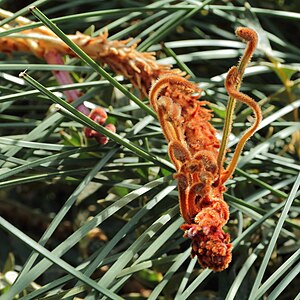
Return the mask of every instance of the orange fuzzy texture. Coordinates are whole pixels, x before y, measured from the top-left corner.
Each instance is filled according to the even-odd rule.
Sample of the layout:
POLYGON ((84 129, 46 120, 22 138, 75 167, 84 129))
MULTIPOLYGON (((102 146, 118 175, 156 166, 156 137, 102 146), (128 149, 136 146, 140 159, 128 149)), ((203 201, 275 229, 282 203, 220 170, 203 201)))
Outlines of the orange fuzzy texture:
POLYGON ((214 185, 218 180, 218 169, 216 159, 220 145, 216 137, 216 131, 210 123, 212 113, 205 107, 208 102, 198 101, 200 90, 196 85, 179 76, 167 75, 157 81, 152 87, 149 94, 151 104, 157 113, 163 132, 169 144, 169 155, 177 170, 174 176, 177 180, 181 213, 186 223, 180 227, 185 231, 184 236, 192 239, 192 256, 197 256, 199 262, 203 268, 207 267, 215 271, 221 271, 228 267, 231 257, 232 246, 229 235, 225 233, 222 228, 227 222, 229 217, 228 205, 223 199, 224 185, 214 185))
MULTIPOLYGON (((134 87, 138 88, 143 96, 149 96, 152 107, 157 113, 164 134, 169 144, 169 155, 177 170, 174 176, 177 180, 181 213, 186 223, 180 227, 185 231, 184 236, 192 239, 192 256, 197 256, 199 262, 203 268, 207 267, 215 271, 221 271, 228 267, 231 260, 231 247, 229 234, 225 233, 222 228, 227 222, 229 218, 228 206, 223 199, 223 194, 225 190, 224 183, 231 175, 235 168, 238 156, 248 138, 256 130, 261 117, 260 109, 252 99, 236 90, 236 85, 242 80, 233 68, 226 82, 226 88, 229 94, 253 108, 255 112, 257 121, 241 140, 240 146, 233 162, 228 169, 224 170, 222 165, 218 166, 217 161, 220 145, 216 137, 216 131, 210 122, 212 116, 210 110, 206 108, 207 101, 198 101, 200 90, 196 85, 183 78, 185 73, 177 69, 171 69, 171 65, 157 64, 154 52, 144 53, 136 50, 137 43, 127 46, 131 39, 120 41, 109 41, 107 31, 97 37, 91 37, 78 32, 74 35, 67 36, 93 59, 107 65, 115 72, 122 75, 130 80, 134 87)), ((71 49, 67 46, 48 29, 41 27, 21 32, 31 38, 0 37, 0 51, 8 53, 15 51, 29 52, 44 59, 53 48, 61 55, 75 56, 71 49)), ((249 61, 257 43, 257 36, 254 30, 240 27, 235 32, 240 37, 248 44, 240 63, 245 66, 249 61)), ((15 20, 20 25, 32 23, 29 19, 20 17, 15 20)), ((103 137, 89 128, 87 134, 101 139, 103 137)), ((101 124, 101 114, 92 114, 101 124)), ((0 31, 11 28, 4 26, 0 31)), ((108 130, 115 131, 114 127, 108 130)))
MULTIPOLYGON (((131 81, 134 87, 138 88, 143 96, 147 97, 150 88, 157 78, 170 73, 182 76, 186 74, 178 69, 172 69, 171 65, 158 64, 155 57, 155 52, 140 52, 136 50, 137 43, 127 46, 132 39, 109 41, 107 32, 102 33, 96 37, 92 37, 76 31, 76 34, 66 36, 71 40, 93 59, 109 66, 115 72, 122 75, 131 81)), ((54 49, 61 55, 68 55, 72 57, 76 56, 72 50, 50 30, 45 27, 39 27, 28 30, 21 31, 21 34, 28 35, 28 38, 19 38, 12 36, 0 37, 0 51, 6 53, 11 53, 15 51, 25 52, 29 52, 40 58, 44 59, 48 52, 54 49)), ((15 19, 21 25, 31 23, 35 23, 23 17, 15 19)), ((8 25, 3 28, 0 28, 0 32, 13 28, 8 25)), ((3 14, 3 10, 0 10, 0 15, 3 14)), ((4 11, 7 15, 12 13, 4 11)))
POLYGON ((237 145, 233 156, 226 170, 222 174, 220 182, 225 183, 232 175, 237 165, 239 157, 244 146, 246 142, 255 132, 257 130, 262 119, 262 115, 260 107, 258 103, 257 103, 251 98, 247 95, 242 93, 236 89, 236 83, 239 82, 239 77, 238 68, 235 66, 229 70, 225 83, 225 87, 227 91, 230 96, 247 105, 252 109, 255 115, 255 121, 252 125, 243 135, 240 139, 237 145))
POLYGON ((227 222, 229 218, 229 211, 227 203, 223 200, 223 194, 225 190, 224 183, 229 179, 237 165, 238 158, 247 140, 257 129, 262 117, 259 105, 253 99, 237 90, 245 68, 250 60, 258 39, 255 31, 248 28, 239 27, 236 31, 237 35, 247 43, 247 47, 238 67, 232 67, 229 71, 225 83, 226 90, 231 97, 246 104, 255 112, 255 122, 241 137, 229 166, 224 170, 223 165, 224 157, 220 158, 221 163, 217 160, 219 153, 220 144, 216 137, 216 131, 210 123, 211 113, 205 106, 208 102, 198 101, 200 89, 196 85, 179 76, 173 75, 167 75, 159 79, 152 87, 149 94, 150 102, 153 108, 157 113, 163 132, 169 144, 168 149, 169 155, 176 168, 175 178, 177 179, 181 214, 186 223, 180 227, 185 231, 184 236, 192 239, 192 256, 197 256, 199 262, 203 269, 207 267, 215 271, 221 271, 228 267, 231 260, 232 245, 229 234, 224 232, 222 228, 227 222))

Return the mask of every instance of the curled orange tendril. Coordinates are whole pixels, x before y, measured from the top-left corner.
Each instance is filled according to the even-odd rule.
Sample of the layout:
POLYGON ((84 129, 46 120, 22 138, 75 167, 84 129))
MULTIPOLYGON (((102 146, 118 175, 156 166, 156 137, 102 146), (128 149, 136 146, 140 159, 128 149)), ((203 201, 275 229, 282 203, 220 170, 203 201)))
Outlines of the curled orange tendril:
MULTIPOLYGON (((174 164, 177 172, 174 176, 177 179, 181 214, 186 223, 180 227, 185 231, 184 236, 192 239, 192 257, 197 256, 199 262, 203 268, 207 267, 215 271, 221 271, 228 267, 231 260, 232 247, 229 234, 224 232, 222 228, 227 222, 229 218, 229 211, 227 203, 223 199, 223 194, 225 190, 224 182, 233 174, 239 156, 246 141, 256 130, 261 120, 261 112, 257 103, 248 96, 238 91, 242 76, 237 67, 232 67, 228 73, 225 84, 226 90, 231 97, 246 104, 252 108, 255 114, 255 122, 243 136, 237 146, 233 158, 225 171, 222 165, 218 166, 217 159, 220 148, 220 144, 216 137, 216 130, 209 122, 212 116, 210 110, 206 109, 207 101, 198 101, 200 90, 197 85, 180 76, 172 75, 166 75, 159 79, 152 87, 149 93, 150 102, 156 112, 164 134, 168 142, 168 150, 170 158, 174 164)), ((257 42, 256 32, 247 28, 238 28, 237 34, 251 42, 252 47, 247 46, 247 51, 252 51, 243 56, 248 63, 257 42)), ((246 65, 242 58, 240 65, 244 69, 246 65)))
MULTIPOLYGON (((233 79, 228 76, 225 83, 226 88, 231 87, 229 86, 235 87, 236 92, 238 92, 241 81, 247 65, 250 61, 253 53, 256 47, 258 40, 257 34, 255 31, 248 28, 238 27, 235 32, 237 36, 243 40, 247 44, 243 55, 240 60, 238 68, 235 75, 236 79, 232 80, 236 83, 228 84, 226 83, 233 79)), ((232 168, 228 170, 227 175, 222 177, 221 174, 221 167, 223 166, 227 149, 227 145, 232 126, 233 120, 233 114, 235 106, 235 99, 231 92, 227 91, 230 97, 227 105, 225 122, 223 130, 223 136, 220 147, 220 150, 218 154, 217 162, 219 169, 219 180, 223 179, 224 183, 232 174, 236 165, 232 168)), ((240 154, 243 147, 236 149, 240 151, 235 151, 235 156, 236 160, 232 160, 236 162, 240 154)), ((232 87, 230 91, 233 91, 232 87)))

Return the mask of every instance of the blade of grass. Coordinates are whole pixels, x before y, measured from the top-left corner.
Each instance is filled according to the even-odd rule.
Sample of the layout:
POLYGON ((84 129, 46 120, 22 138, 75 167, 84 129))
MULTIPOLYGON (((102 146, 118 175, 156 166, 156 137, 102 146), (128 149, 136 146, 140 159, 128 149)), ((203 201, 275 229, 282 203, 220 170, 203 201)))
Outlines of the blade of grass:
POLYGON ((164 24, 153 34, 139 45, 138 48, 140 51, 144 51, 148 49, 150 46, 159 41, 180 24, 191 17, 202 9, 211 2, 215 1, 213 0, 206 0, 200 4, 190 11, 186 12, 187 11, 181 11, 180 8, 173 14, 173 18, 169 21, 168 21, 164 24))
POLYGON ((118 261, 115 262, 105 274, 97 283, 102 286, 108 287, 113 285, 114 281, 118 274, 129 262, 133 257, 134 254, 138 252, 141 247, 150 239, 151 239, 162 226, 169 222, 172 216, 177 212, 178 212, 178 208, 172 210, 167 214, 162 216, 152 223, 138 238, 123 254, 118 261))
POLYGON ((236 276, 234 281, 231 285, 229 290, 226 296, 225 300, 229 300, 234 299, 238 291, 246 277, 246 276, 250 269, 251 268, 261 252, 265 247, 266 246, 261 243, 260 243, 249 256, 243 264, 242 268, 240 270, 236 276))
MULTIPOLYGON (((58 23, 62 22, 78 20, 87 22, 94 17, 105 16, 109 16, 110 18, 114 15, 126 15, 129 13, 138 11, 139 12, 148 12, 157 11, 161 10, 161 7, 152 8, 146 7, 135 7, 133 8, 110 9, 98 11, 88 12, 65 16, 62 17, 52 18, 52 22, 58 23)), ((256 14, 294 20, 300 20, 300 13, 285 11, 278 11, 270 9, 258 8, 253 7, 252 9, 256 14)), ((4 32, 0 32, 0 37, 9 35, 13 33, 31 29, 42 26, 44 24, 41 22, 36 22, 29 25, 17 27, 4 32)), ((245 8, 243 7, 232 6, 214 5, 207 5, 206 9, 214 12, 214 9, 221 10, 227 12, 244 12, 245 8)), ((197 7, 190 5, 181 5, 179 6, 165 6, 164 9, 170 12, 173 12, 179 10, 191 11, 197 7)))
POLYGON ((35 149, 44 150, 54 151, 69 150, 74 150, 74 147, 72 146, 59 145, 55 144, 45 143, 41 143, 25 141, 17 140, 8 138, 0 137, 0 144, 9 145, 14 145, 19 146, 25 148, 35 149))
MULTIPOLYGON (((164 182, 164 178, 160 178, 146 184, 140 188, 131 192, 114 203, 99 213, 92 219, 86 223, 76 231, 66 240, 58 246, 52 251, 53 254, 60 257, 75 245, 84 236, 92 229, 99 225, 108 218, 129 203, 144 194, 148 192, 152 189, 160 185, 164 182)), ((22 282, 21 280, 15 283, 10 289, 7 294, 7 297, 12 297, 19 293, 38 277, 47 269, 51 266, 51 262, 44 259, 37 264, 22 277, 22 282)), ((0 296, 0 300, 3 300, 0 296)))
MULTIPOLYGON (((94 21, 88 21, 95 17, 103 17, 108 16, 106 17, 112 18, 112 16, 125 15, 129 13, 140 12, 144 13, 145 12, 160 11, 162 7, 136 7, 132 8, 110 9, 90 12, 80 13, 72 15, 64 16, 50 19, 52 22, 59 23, 69 21, 74 21, 79 20, 83 23, 83 19, 86 23, 94 21)), ((27 25, 16 27, 12 29, 7 30, 3 32, 0 32, 0 37, 5 36, 22 31, 29 30, 37 27, 44 26, 43 22, 34 22, 34 23, 27 25)), ((163 8, 171 12, 178 10, 178 6, 166 6, 163 8)), ((180 9, 189 11, 193 9, 193 7, 185 5, 186 6, 180 6, 180 9)), ((29 6, 32 7, 32 5, 29 6)))
MULTIPOLYGON (((253 205, 249 204, 242 200, 230 195, 226 195, 226 199, 236 208, 240 210, 242 212, 254 219, 257 220, 262 217, 262 215, 266 213, 266 210, 260 208, 253 205)), ((270 220, 266 221, 265 225, 269 227, 274 227, 278 221, 278 217, 273 215, 272 220, 270 220)), ((282 234, 287 237, 287 236, 293 239, 295 239, 295 235, 291 232, 288 230, 282 229, 282 234)), ((288 220, 284 220, 286 224, 293 227, 293 228, 300 229, 300 225, 297 224, 288 220)), ((281 204, 276 206, 276 212, 280 208, 282 207, 281 204)))
POLYGON ((153 290, 148 299, 151 300, 157 299, 159 296, 161 292, 168 282, 169 280, 175 273, 183 264, 189 257, 190 255, 190 249, 187 249, 186 251, 178 255, 177 259, 176 260, 171 266, 166 273, 163 279, 153 290))
MULTIPOLYGON (((104 87, 110 84, 105 80, 100 80, 102 81, 94 81, 78 83, 63 85, 58 86, 48 87, 48 90, 54 92, 68 90, 77 89, 81 89, 91 87, 104 87)), ((19 92, 12 94, 1 96, 0 97, 0 103, 1 103, 12 100, 18 100, 19 98, 23 98, 32 96, 36 95, 40 95, 40 91, 36 90, 28 90, 30 91, 23 92, 19 92)), ((117 80, 121 79, 118 75, 114 78, 117 80)), ((21 69, 24 70, 25 68, 21 69)))
MULTIPOLYGON (((95 167, 80 184, 72 194, 67 201, 62 209, 57 214, 55 218, 46 231, 40 241, 41 244, 45 244, 53 233, 65 215, 69 210, 75 202, 78 196, 99 171, 99 170, 105 166, 110 158, 116 153, 117 149, 113 149, 98 163, 97 163, 95 167), (63 208, 66 207, 66 209, 63 208)), ((137 133, 145 127, 153 119, 150 115, 136 124, 127 135, 128 136, 133 135, 137 133)), ((25 266, 24 265, 23 273, 28 272, 34 262, 36 258, 34 253, 25 266)), ((96 269, 95 263, 90 265, 88 269, 84 272, 90 274, 96 269)), ((98 261, 95 262, 98 264, 98 261)))
MULTIPOLYGON (((291 266, 299 260, 300 250, 299 248, 292 256, 288 259, 271 275, 261 286, 257 292, 257 298, 259 298, 263 296, 270 288, 272 286, 282 277, 286 277, 285 275, 286 271, 290 269, 291 266)), ((299 267, 298 270, 300 270, 299 267)))
POLYGON ((180 284, 177 292, 175 296, 174 300, 179 300, 186 287, 188 283, 188 281, 193 271, 195 266, 197 263, 197 259, 191 259, 189 264, 187 268, 180 284))
MULTIPOLYGON (((139 23, 131 25, 120 32, 109 37, 109 40, 119 39, 123 37, 124 35, 129 36, 131 31, 132 31, 143 26, 143 23, 147 23, 151 22, 156 18, 155 15, 161 15, 161 11, 157 12, 159 13, 155 13, 144 19, 139 22, 139 23)), ((141 15, 143 15, 143 13, 138 11, 133 13, 132 13, 125 16, 116 20, 116 21, 110 23, 107 27, 108 30, 112 29, 121 25, 128 21, 141 15)), ((161 1, 157 1, 148 5, 147 5, 143 7, 153 8, 162 7, 169 3, 170 2, 172 2, 172 0, 163 0, 161 1)))
POLYGON ((268 264, 271 256, 273 252, 275 245, 288 213, 296 195, 296 193, 300 185, 300 174, 299 174, 294 184, 290 194, 287 200, 286 201, 284 208, 276 226, 268 247, 263 259, 262 263, 260 267, 251 291, 249 298, 250 300, 255 299, 257 299, 257 295, 260 284, 268 264))
POLYGON ((81 181, 82 176, 81 175, 86 173, 91 170, 89 169, 91 168, 79 168, 81 169, 62 171, 50 172, 49 169, 47 173, 29 176, 25 176, 21 178, 4 181, 0 182, 0 186, 1 188, 14 187, 24 184, 28 183, 39 182, 44 182, 48 180, 55 178, 59 179, 58 178, 66 180, 74 180, 78 181, 79 180, 81 181), (80 179, 75 179, 74 176, 79 176, 80 179))
POLYGON ((189 67, 182 61, 180 59, 172 49, 167 47, 164 43, 162 47, 162 48, 165 53, 169 56, 173 57, 175 60, 180 69, 184 71, 189 75, 194 78, 195 78, 195 75, 189 67))
POLYGON ((6 24, 16 19, 16 18, 25 14, 28 13, 29 8, 32 6, 39 6, 39 7, 48 2, 50 1, 48 0, 38 0, 26 6, 16 12, 11 15, 13 16, 8 17, 1 21, 0 22, 0 27, 1 27, 6 24))
POLYGON ((89 276, 93 273, 100 264, 103 259, 111 252, 113 248, 124 236, 126 234, 134 227, 137 222, 141 220, 141 218, 145 216, 151 209, 165 197, 170 193, 170 191, 174 190, 175 186, 170 186, 165 188, 151 199, 142 209, 137 212, 127 224, 123 226, 120 230, 117 235, 114 236, 100 252, 95 259, 89 266, 85 271, 85 275, 89 276))
POLYGON ((59 37, 63 41, 71 48, 74 53, 86 63, 93 68, 96 72, 102 76, 107 80, 115 87, 123 93, 123 94, 134 102, 145 111, 149 114, 156 118, 155 112, 134 95, 131 93, 122 85, 111 76, 92 59, 79 47, 66 36, 61 30, 36 7, 32 7, 31 11, 35 17, 36 17, 41 21, 59 37))
MULTIPOLYGON (((88 277, 84 275, 79 271, 75 269, 70 265, 63 260, 58 257, 45 248, 40 245, 4 219, 0 216, 0 226, 6 231, 22 241, 25 244, 46 258, 50 261, 66 271, 67 272, 86 284, 92 288, 106 295, 111 299, 117 299, 121 300, 123 298, 104 288, 100 286, 94 281, 88 277)), ((10 289, 8 292, 0 297, 1 300, 10 299, 10 289)))
MULTIPOLYGON (((195 62, 211 60, 222 59, 234 58, 238 56, 240 52, 238 50, 232 49, 222 49, 218 50, 213 50, 201 51, 185 54, 177 55, 177 59, 184 63, 191 62, 195 62)), ((169 57, 158 60, 159 63, 168 64, 175 64, 177 63, 175 58, 171 57, 169 57)))
POLYGON ((91 68, 86 66, 82 66, 62 65, 57 65, 37 64, 29 64, 31 65, 25 64, 20 64, 22 63, 16 64, 8 64, 0 63, 0 70, 5 70, 5 71, 9 70, 13 70, 22 71, 25 69, 27 69, 31 71, 33 70, 52 71, 59 70, 63 71, 78 72, 86 72, 91 70, 91 68))
MULTIPOLYGON (((132 265, 133 269, 142 261, 154 255, 159 249, 157 246, 161 245, 166 242, 169 238, 174 232, 178 230, 179 225, 182 224, 182 220, 183 219, 179 218, 169 225, 165 231, 152 243, 146 249, 141 255, 132 265)), ((125 282, 127 282, 134 272, 134 270, 130 271, 131 270, 131 266, 126 269, 128 275, 124 276, 118 275, 115 281, 111 283, 111 291, 117 291, 123 286, 125 282), (118 277, 121 277, 120 280, 118 277)), ((148 239, 150 233, 153 234, 151 229, 143 239, 141 235, 138 239, 135 244, 136 247, 140 247, 138 241, 142 242, 145 237, 148 239)), ((171 216, 179 212, 176 206, 175 209, 171 209, 169 212, 171 216)), ((159 226, 165 225, 162 216, 160 222, 163 221, 159 226)), ((163 289, 164 285, 162 284, 160 288, 163 289)), ((154 225, 153 223, 149 229, 154 225)), ((90 298, 86 297, 86 300, 90 298)), ((159 286, 160 282, 157 287, 159 286)))
MULTIPOLYGON (((167 11, 162 10, 151 15, 137 23, 131 25, 127 27, 113 35, 109 36, 108 40, 115 40, 124 38, 134 34, 130 34, 136 30, 141 30, 141 28, 146 27, 145 31, 148 31, 149 27, 151 27, 154 22, 161 19, 161 17, 165 16, 167 13, 167 11), (145 26, 150 23, 151 24, 147 27, 145 26)), ((133 38, 134 39, 127 44, 130 45, 135 42, 137 42, 140 40, 141 34, 145 34, 143 30, 143 33, 141 33, 137 36, 133 38)))
POLYGON ((185 299, 189 299, 189 296, 193 293, 195 289, 199 288, 200 286, 211 273, 212 275, 212 271, 208 269, 206 269, 202 271, 201 274, 196 277, 180 296, 178 299, 181 300, 185 299))
POLYGON ((286 274, 282 281, 277 284, 277 285, 268 297, 268 299, 273 300, 279 299, 278 298, 278 297, 288 286, 292 281, 300 272, 300 262, 287 274, 286 274))
MULTIPOLYGON (((80 183, 75 190, 67 200, 64 205, 62 209, 58 212, 53 220, 39 241, 39 244, 43 246, 45 245, 67 213, 72 207, 76 201, 79 195, 86 186, 96 175, 111 158, 117 151, 119 149, 113 149, 108 152, 104 158, 102 158, 80 183)), ((19 276, 19 278, 24 275, 21 274, 26 274, 32 266, 38 255, 32 253, 28 261, 24 266, 22 271, 19 276)))
POLYGON ((86 149, 83 149, 77 148, 72 150, 63 152, 64 153, 59 153, 45 157, 45 158, 38 159, 32 162, 28 162, 26 161, 20 166, 14 168, 2 174, 0 174, 0 181, 3 181, 3 179, 10 177, 27 170, 31 170, 35 167, 37 166, 41 166, 48 167, 53 164, 56 160, 58 164, 62 158, 68 157, 72 155, 77 154, 84 152, 86 152, 86 149))
MULTIPOLYGON (((251 7, 251 10, 256 14, 265 16, 269 16, 287 19, 292 19, 299 20, 300 18, 300 13, 295 12, 283 11, 276 10, 272 9, 268 9, 255 7, 251 7)), ((239 6, 230 6, 214 5, 210 5, 208 8, 212 10, 217 9, 227 12, 242 12, 246 11, 244 6, 237 7, 239 6)))
MULTIPOLYGON (((262 129, 271 124, 276 120, 277 120, 295 110, 300 107, 300 99, 292 103, 278 110, 271 115, 266 118, 263 119, 259 126, 258 130, 262 129)), ((229 144, 229 147, 231 147, 237 143, 239 139, 240 138, 236 138, 233 142, 232 140, 229 144)))
MULTIPOLYGON (((152 208, 154 208, 156 204, 158 204, 162 198, 166 196, 166 192, 171 188, 167 187, 165 192, 165 189, 151 199, 142 209, 138 211, 130 221, 124 225, 116 235, 107 243, 103 249, 100 249, 92 255, 95 257, 90 259, 88 265, 87 263, 83 272, 86 276, 90 276, 96 269, 103 265, 108 264, 105 261, 105 257, 110 254, 112 250, 118 242, 123 239, 126 234, 131 231, 134 227, 146 214, 151 212, 152 208)), ((72 295, 78 293, 78 287, 79 281, 76 286, 68 292, 72 295)), ((61 284, 65 284, 67 280, 71 280, 69 276, 67 276, 62 283, 59 279, 55 285, 60 286, 61 284)), ((33 299, 32 297, 39 295, 38 291, 34 292, 33 296, 27 299, 33 299)), ((164 179, 166 182, 172 178, 168 177, 164 179)))
MULTIPOLYGON (((43 136, 43 134, 49 127, 52 128, 56 127, 62 120, 61 116, 59 114, 55 114, 46 119, 45 122, 43 122, 37 127, 32 130, 26 137, 26 141, 29 141, 33 139, 37 139, 39 137, 43 136)), ((6 153, 7 156, 13 156, 21 149, 23 149, 19 146, 14 146, 16 147, 11 147, 6 153)), ((0 162, 0 166, 3 166, 3 162, 2 165, 0 162)))
MULTIPOLYGON (((57 127, 63 121, 64 117, 57 113, 56 115, 55 113, 49 117, 46 116, 43 122, 42 122, 35 128, 29 133, 28 133, 24 139, 24 140, 29 141, 38 140, 42 141, 48 137, 57 127)), ((91 89, 91 91, 78 98, 78 99, 71 103, 72 106, 75 107, 80 104, 94 96, 94 93, 97 92, 97 88, 93 89, 91 89)), ((7 156, 13 156, 21 150, 22 148, 18 146, 14 146, 9 149, 6 153, 7 156)), ((30 156, 30 153, 26 154, 30 156)), ((4 163, 0 163, 1 166, 4 163)))
POLYGON ((45 95, 49 97, 52 101, 60 105, 70 112, 73 116, 74 114, 77 119, 75 120, 81 120, 82 124, 95 130, 100 133, 101 133, 110 138, 119 144, 126 147, 134 153, 148 161, 152 161, 156 164, 168 169, 169 170, 174 170, 173 165, 166 161, 155 156, 150 154, 136 145, 132 144, 129 140, 125 139, 117 134, 112 132, 108 130, 104 127, 98 124, 69 104, 52 93, 38 82, 26 73, 22 73, 21 75, 26 82, 35 88, 39 90, 45 95))
POLYGON ((286 127, 273 135, 268 139, 254 147, 245 155, 240 158, 238 165, 239 168, 242 168, 245 164, 250 162, 252 160, 259 154, 263 152, 266 152, 276 141, 280 140, 284 140, 284 139, 300 129, 300 123, 299 123, 292 126, 286 127))
POLYGON ((285 167, 285 168, 294 169, 298 171, 300 171, 300 166, 298 162, 294 160, 290 159, 287 159, 281 156, 268 153, 266 154, 256 156, 260 159, 265 160, 271 160, 275 165, 279 165, 285 167))

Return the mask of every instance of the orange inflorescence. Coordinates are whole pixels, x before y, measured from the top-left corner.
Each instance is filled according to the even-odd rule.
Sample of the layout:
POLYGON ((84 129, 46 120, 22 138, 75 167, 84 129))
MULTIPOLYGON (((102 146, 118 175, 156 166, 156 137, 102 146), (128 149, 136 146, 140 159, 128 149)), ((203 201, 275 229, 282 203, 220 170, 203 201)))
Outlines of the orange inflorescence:
MULTIPOLYGON (((132 38, 124 40, 108 40, 108 32, 100 33, 96 38, 76 31, 76 34, 66 36, 70 39, 93 59, 109 66, 115 72, 122 75, 131 81, 134 87, 138 88, 143 96, 147 98, 150 87, 159 77, 171 73, 183 76, 185 73, 178 69, 172 69, 171 65, 158 64, 155 57, 155 52, 140 52, 136 50, 137 44, 136 42, 129 46, 128 45, 132 40, 132 38)), ((74 52, 48 28, 43 26, 20 32, 24 35, 24 38, 11 36, 0 37, 0 52, 10 53, 14 51, 29 52, 40 58, 44 59, 48 52, 54 49, 62 55, 76 56, 74 52)), ((23 17, 19 17, 14 20, 18 25, 24 25, 34 23, 28 19, 23 17)), ((0 17, 8 17, 13 14, 0 8, 0 17)), ((13 28, 9 24, 4 27, 0 28, 0 32, 13 28)))
POLYGON ((156 111, 165 136, 169 143, 169 155, 177 170, 174 176, 178 180, 178 185, 181 213, 186 223, 180 227, 185 231, 184 236, 192 239, 192 255, 197 257, 202 267, 208 267, 216 271, 220 271, 227 267, 231 259, 231 247, 229 235, 222 230, 229 217, 228 205, 223 199, 223 193, 226 188, 222 185, 214 185, 218 178, 218 169, 216 159, 219 147, 219 142, 216 137, 216 131, 210 123, 211 113, 205 106, 208 102, 198 101, 200 90, 196 85, 181 77, 170 75, 162 78, 152 87, 149 95, 152 106, 156 111))
MULTIPOLYGON (((229 218, 229 211, 227 203, 223 199, 226 180, 231 176, 236 166, 238 158, 247 140, 257 130, 261 117, 261 112, 257 103, 248 96, 238 91, 244 70, 252 55, 257 43, 257 35, 255 31, 248 28, 239 27, 236 31, 237 35, 247 43, 247 47, 238 67, 231 68, 226 79, 225 86, 228 93, 231 97, 246 104, 253 109, 255 116, 255 122, 241 138, 231 161, 225 170, 223 166, 224 155, 220 148, 220 144, 216 137, 216 130, 210 123, 212 115, 210 110, 206 108, 207 102, 198 100, 201 91, 196 84, 190 82, 184 77, 185 73, 177 69, 171 69, 171 65, 158 64, 155 58, 155 53, 144 53, 136 50, 137 43, 127 46, 131 39, 120 41, 109 41, 107 31, 97 37, 92 37, 78 32, 74 35, 67 36, 92 58, 108 66, 115 72, 124 76, 130 80, 134 87, 138 88, 143 96, 149 96, 152 107, 156 111, 164 134, 169 144, 168 149, 169 155, 176 168, 175 178, 177 179, 181 214, 185 221, 181 228, 185 231, 184 236, 192 239, 192 256, 197 256, 199 262, 203 268, 207 267, 215 271, 221 271, 228 267, 231 260, 232 247, 229 234, 224 232, 223 228, 229 218)), ((25 38, 12 36, 0 37, 0 51, 8 53, 15 51, 29 52, 52 63, 62 63, 59 55, 75 56, 70 48, 46 27, 40 27, 21 32, 25 38)), ((107 117, 105 110, 97 108, 90 113, 89 117, 98 123, 103 125, 107 117)), ((84 134, 88 137, 95 137, 99 143, 107 143, 107 138, 87 127, 84 134)), ((19 17, 14 20, 19 25, 25 25, 33 22, 28 19, 19 17)), ((70 81, 69 75, 61 72, 56 76, 63 84, 65 80, 70 81)), ((67 98, 73 100, 77 97, 78 91, 70 91, 67 98)), ((12 13, 0 9, 0 17, 11 17, 12 13)), ((107 124, 107 129, 115 132, 115 127, 111 124, 107 124)), ((11 29, 11 25, 5 25, 0 31, 11 29)))
MULTIPOLYGON (((261 112, 257 103, 248 96, 238 91, 238 87, 242 77, 237 67, 232 67, 228 73, 225 84, 226 90, 230 96, 246 104, 252 108, 255 114, 255 122, 243 136, 237 146, 235 154, 226 171, 217 161, 220 145, 216 137, 216 131, 210 123, 212 113, 205 106, 207 102, 198 100, 200 91, 197 85, 180 76, 172 75, 167 75, 159 79, 152 87, 149 94, 151 104, 156 112, 164 134, 169 144, 168 149, 169 155, 176 168, 175 178, 177 179, 181 214, 186 223, 180 227, 185 231, 184 236, 192 239, 192 257, 197 256, 199 262, 203 268, 207 267, 215 271, 221 271, 228 267, 231 260, 232 245, 229 234, 224 232, 223 228, 229 218, 229 211, 227 203, 222 199, 225 188, 224 183, 231 175, 236 167, 237 159, 246 141, 256 130, 261 120, 261 112)), ((238 28, 236 34, 248 42, 245 54, 240 63, 245 65, 249 61, 257 41, 256 31, 246 28, 238 28)))

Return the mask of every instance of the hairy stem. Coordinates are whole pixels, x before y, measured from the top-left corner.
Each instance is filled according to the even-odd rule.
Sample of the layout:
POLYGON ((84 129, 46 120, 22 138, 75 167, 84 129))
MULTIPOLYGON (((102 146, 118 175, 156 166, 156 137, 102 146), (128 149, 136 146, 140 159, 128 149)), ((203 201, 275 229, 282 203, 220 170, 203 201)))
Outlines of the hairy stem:
POLYGON ((251 107, 254 112, 255 116, 255 121, 251 127, 244 133, 236 147, 233 157, 228 166, 226 170, 224 171, 220 181, 221 184, 225 183, 232 175, 237 165, 238 159, 244 146, 246 142, 254 133, 257 129, 261 121, 262 117, 260 106, 253 99, 246 95, 240 92, 236 88, 236 83, 239 82, 239 72, 237 67, 232 67, 229 71, 226 79, 225 86, 228 93, 231 97, 237 100, 246 104, 251 107))
MULTIPOLYGON (((258 39, 256 32, 250 28, 238 27, 236 30, 236 35, 242 39, 243 41, 247 42, 247 45, 243 55, 240 60, 238 67, 238 75, 239 81, 236 83, 235 90, 238 91, 247 65, 250 61, 253 53, 257 45, 258 39)), ((217 160, 218 170, 219 168, 219 178, 221 178, 221 174, 223 170, 223 166, 225 158, 229 136, 232 129, 233 117, 236 100, 233 96, 229 95, 230 96, 227 104, 225 121, 223 131, 223 135, 217 160)))

